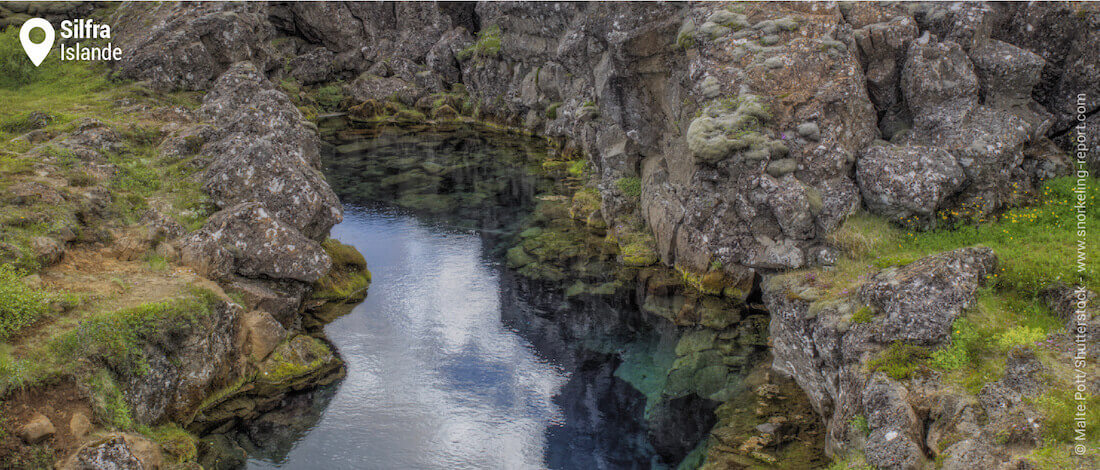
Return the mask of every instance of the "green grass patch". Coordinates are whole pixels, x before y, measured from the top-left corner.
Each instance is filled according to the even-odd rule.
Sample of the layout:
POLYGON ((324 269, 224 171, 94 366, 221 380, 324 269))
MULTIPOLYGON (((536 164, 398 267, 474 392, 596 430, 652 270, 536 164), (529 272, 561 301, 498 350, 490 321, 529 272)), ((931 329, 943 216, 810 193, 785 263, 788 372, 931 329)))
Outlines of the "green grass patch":
POLYGON ((616 180, 616 186, 622 194, 632 199, 639 199, 642 193, 641 182, 640 178, 636 177, 628 177, 616 180))
POLYGON ((113 376, 106 369, 99 369, 88 378, 87 382, 91 390, 93 398, 93 411, 97 419, 116 429, 127 430, 134 428, 134 423, 131 410, 113 376))
POLYGON ((1084 434, 1088 442, 1100 442, 1100 397, 1083 391, 1083 397, 1075 397, 1075 391, 1068 387, 1052 387, 1032 402, 1044 417, 1042 433, 1045 439, 1066 444, 1075 443, 1077 424, 1076 415, 1079 404, 1084 406, 1083 422, 1084 426, 1084 434), (1080 402, 1077 398, 1084 398, 1080 402))
POLYGON ((996 292, 990 289, 983 289, 979 294, 977 307, 966 313, 954 322, 950 343, 932 352, 928 362, 930 366, 944 372, 947 381, 961 386, 971 393, 976 393, 987 383, 999 379, 1003 373, 1004 359, 1009 351, 1018 346, 1030 346, 1045 338, 1048 334, 1063 328, 1062 323, 1037 298, 1022 296, 1010 291, 996 292))
POLYGON ((498 56, 501 49, 501 41, 502 31, 498 25, 490 25, 477 33, 477 40, 472 44, 466 48, 458 52, 456 56, 459 60, 480 59, 498 56))
POLYGON ((6 339, 24 327, 33 323, 46 313, 53 296, 48 292, 28 287, 24 282, 22 273, 11 265, 3 264, 0 268, 0 340, 6 339))
MULTIPOLYGON (((874 268, 906 264, 934 253, 975 245, 983 245, 992 248, 998 256, 1001 268, 994 275, 994 284, 1000 289, 1014 290, 1023 295, 1033 296, 1046 286, 1065 279, 1078 280, 1076 269, 1076 208, 1075 179, 1067 177, 1051 180, 1044 185, 1034 206, 1012 209, 994 219, 975 225, 921 232, 913 232, 892 224, 881 218, 862 214, 852 215, 841 229, 830 235, 830 242, 847 254, 838 263, 836 269, 822 274, 821 278, 835 293, 859 281, 858 277, 874 268)), ((1100 290, 1100 245, 1090 244, 1087 248, 1087 271, 1081 275, 1086 285, 1093 290, 1100 290)), ((1100 206, 1095 199, 1100 192, 1100 180, 1091 179, 1086 194, 1087 210, 1082 214, 1088 226, 1100 226, 1100 206)))
POLYGON ((869 361, 868 366, 870 370, 882 372, 896 380, 901 380, 910 378, 923 368, 930 353, 926 348, 899 341, 892 344, 869 361))
POLYGON ((183 297, 145 304, 135 307, 92 315, 82 321, 76 329, 67 332, 52 341, 49 347, 61 362, 71 362, 81 359, 88 359, 104 365, 117 374, 126 375, 144 375, 149 371, 143 346, 147 343, 162 339, 186 330, 196 324, 199 318, 210 313, 213 306, 218 300, 214 294, 206 290, 194 289, 191 294, 183 297))

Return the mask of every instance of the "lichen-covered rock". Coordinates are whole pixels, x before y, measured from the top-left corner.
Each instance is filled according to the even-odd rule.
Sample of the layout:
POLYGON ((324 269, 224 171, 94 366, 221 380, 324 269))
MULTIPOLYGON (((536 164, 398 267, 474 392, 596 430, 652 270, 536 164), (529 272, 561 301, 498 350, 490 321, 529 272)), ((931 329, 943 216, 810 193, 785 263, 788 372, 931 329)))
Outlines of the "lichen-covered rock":
POLYGON ((331 260, 319 244, 274 216, 263 204, 256 202, 246 202, 227 208, 211 216, 202 228, 180 240, 182 261, 204 275, 216 278, 225 278, 233 274, 254 278, 287 279, 310 283, 317 281, 331 268, 331 260))
POLYGON ((367 72, 355 79, 351 84, 349 89, 352 97, 359 101, 395 99, 408 106, 412 106, 420 98, 426 95, 425 91, 421 89, 415 84, 398 77, 380 77, 367 72))
POLYGON ((272 55, 266 42, 272 34, 266 4, 239 4, 220 2, 197 5, 154 4, 146 5, 125 5, 117 11, 112 24, 119 45, 125 52, 121 61, 113 62, 117 75, 129 79, 147 81, 155 88, 163 90, 204 90, 233 63, 244 60, 252 61, 264 67, 272 55))
POLYGON ((868 305, 872 305, 885 315, 882 341, 904 340, 924 344, 939 344, 950 336, 951 326, 956 318, 973 304, 978 290, 995 271, 997 266, 997 258, 991 249, 983 247, 959 249, 927 257, 899 268, 890 268, 877 274, 860 288, 860 297, 868 305))
POLYGON ((1044 136, 1051 124, 1051 115, 1032 99, 1032 90, 1039 81, 1045 62, 1042 57, 1032 52, 995 39, 991 39, 970 50, 969 55, 981 85, 981 99, 984 104, 995 108, 1008 110, 1029 123, 1034 137, 1044 136))
POLYGON ((333 65, 335 56, 333 52, 325 48, 315 48, 296 57, 288 62, 287 66, 290 76, 296 79, 301 83, 307 85, 324 82, 332 78, 333 74, 333 65))
POLYGON ((160 468, 164 460, 158 444, 136 434, 122 433, 112 433, 87 443, 80 447, 61 467, 67 470, 143 470, 160 468))
POLYGON ((941 128, 951 128, 959 125, 972 108, 978 105, 979 82, 969 58, 963 48, 954 42, 936 40, 927 32, 910 43, 902 75, 901 85, 909 108, 913 113, 915 127, 933 132, 941 128))
MULTIPOLYGON (((1100 96, 1100 62, 1095 51, 1100 47, 1100 6, 1086 2, 1034 2, 1019 5, 1002 27, 994 29, 991 34, 996 38, 1039 55, 1044 59, 1042 78, 1033 90, 1036 101, 1055 116, 1049 132, 1053 135, 1076 125, 1078 95, 1083 94, 1090 97, 1100 96)), ((1086 105, 1086 114, 1100 108, 1100 101, 1091 98, 1086 105)))
POLYGON ((883 215, 896 221, 917 225, 926 225, 933 223, 937 212, 944 204, 945 200, 956 193, 965 181, 965 175, 953 155, 945 150, 933 147, 917 146, 876 145, 865 149, 857 161, 856 172, 864 203, 871 212, 883 215))
POLYGON ((165 419, 180 420, 187 416, 218 385, 229 378, 235 369, 238 351, 237 340, 241 307, 229 301, 217 300, 209 307, 209 314, 196 316, 194 321, 163 322, 159 325, 158 336, 147 341, 142 348, 148 365, 146 374, 134 374, 123 377, 120 383, 135 420, 143 424, 153 424, 165 419))
POLYGON ((219 78, 205 98, 198 114, 219 129, 216 139, 204 146, 203 153, 215 157, 204 173, 203 186, 218 207, 223 208, 247 201, 260 201, 273 217, 311 238, 322 239, 333 225, 342 219, 341 205, 319 171, 318 142, 315 132, 304 125, 301 114, 283 93, 279 91, 249 62, 241 62, 234 65, 219 78))
POLYGON ((850 443, 863 441, 849 439, 849 421, 857 415, 865 415, 872 432, 862 450, 874 463, 892 468, 912 468, 925 462, 923 428, 940 437, 954 432, 979 433, 974 417, 976 406, 945 392, 931 408, 925 398, 913 399, 904 397, 926 397, 934 393, 926 390, 911 393, 900 384, 880 376, 874 380, 864 361, 898 341, 920 344, 941 344, 949 337, 951 324, 964 310, 973 306, 977 290, 996 266, 996 258, 988 248, 964 248, 927 257, 902 267, 888 268, 870 276, 856 292, 836 298, 820 298, 810 280, 799 274, 769 277, 762 284, 764 302, 771 314, 769 333, 774 369, 794 378, 827 424, 826 447, 827 452, 848 452, 850 443), (854 322, 852 316, 865 308, 877 313, 868 321, 854 322), (934 416, 936 420, 928 424, 926 416, 934 416))

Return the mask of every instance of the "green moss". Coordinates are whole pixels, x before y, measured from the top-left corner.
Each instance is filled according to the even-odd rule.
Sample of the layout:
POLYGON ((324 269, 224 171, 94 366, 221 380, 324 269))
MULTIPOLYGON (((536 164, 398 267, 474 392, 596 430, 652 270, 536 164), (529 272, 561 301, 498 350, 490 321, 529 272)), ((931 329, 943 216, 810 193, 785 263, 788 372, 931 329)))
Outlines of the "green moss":
POLYGON ((642 191, 640 178, 636 177, 629 177, 616 180, 616 187, 626 196, 633 199, 639 199, 642 191))
POLYGON ((480 59, 498 56, 501 48, 501 38, 502 32, 499 26, 495 25, 490 25, 477 33, 478 39, 471 45, 456 54, 457 59, 464 61, 470 59, 480 59))
POLYGON ((361 300, 365 297, 371 282, 371 274, 367 267, 366 261, 362 254, 354 247, 330 238, 323 242, 322 246, 330 257, 332 261, 332 269, 314 284, 313 298, 334 301, 353 302, 361 300))
POLYGON ((193 435, 175 424, 169 424, 151 428, 146 426, 139 427, 139 432, 160 445, 173 463, 179 463, 194 462, 197 457, 197 438, 193 435))
POLYGON ((558 115, 558 110, 562 103, 560 102, 554 102, 549 105, 546 112, 547 118, 551 120, 557 119, 558 115))
POLYGON ((652 244, 642 241, 638 241, 621 247, 621 252, 622 262, 625 266, 632 267, 642 267, 656 264, 659 260, 658 256, 652 244))
POLYGON ((868 365, 871 371, 880 371, 897 380, 908 379, 924 367, 929 354, 929 349, 899 341, 892 344, 869 361, 868 365))

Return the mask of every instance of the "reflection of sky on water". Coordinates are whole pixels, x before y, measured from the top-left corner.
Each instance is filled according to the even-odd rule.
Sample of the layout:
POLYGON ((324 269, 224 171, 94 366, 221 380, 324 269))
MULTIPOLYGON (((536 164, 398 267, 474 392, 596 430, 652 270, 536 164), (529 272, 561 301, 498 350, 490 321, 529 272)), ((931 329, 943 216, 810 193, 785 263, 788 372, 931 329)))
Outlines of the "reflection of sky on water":
POLYGON ((568 380, 558 368, 540 359, 528 342, 501 324, 499 273, 482 258, 482 242, 476 234, 443 232, 406 217, 348 207, 344 222, 333 229, 333 237, 357 247, 368 261, 374 278, 367 300, 350 313, 325 328, 347 362, 348 374, 319 422, 294 448, 285 462, 250 461, 250 468, 394 469, 399 468, 539 468, 545 466, 546 429, 563 421, 562 411, 550 400, 568 380))

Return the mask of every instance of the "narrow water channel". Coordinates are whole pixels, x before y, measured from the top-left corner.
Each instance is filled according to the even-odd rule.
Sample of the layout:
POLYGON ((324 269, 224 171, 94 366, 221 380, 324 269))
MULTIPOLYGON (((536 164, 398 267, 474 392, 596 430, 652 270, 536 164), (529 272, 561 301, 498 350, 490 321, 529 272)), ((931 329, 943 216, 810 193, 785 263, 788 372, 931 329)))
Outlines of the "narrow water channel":
POLYGON ((391 469, 662 468, 643 422, 646 397, 616 375, 625 354, 638 347, 671 350, 675 343, 645 323, 637 308, 606 303, 565 305, 548 290, 527 283, 503 267, 499 240, 507 237, 515 222, 529 211, 542 183, 527 170, 531 163, 520 146, 496 147, 472 134, 459 132, 440 136, 416 135, 379 136, 337 149, 329 163, 329 177, 345 204, 345 220, 334 228, 331 236, 362 251, 374 277, 367 300, 323 328, 347 365, 347 377, 335 384, 292 399, 281 409, 237 431, 237 439, 249 452, 249 468, 391 469), (435 198, 433 183, 448 199, 435 198))

